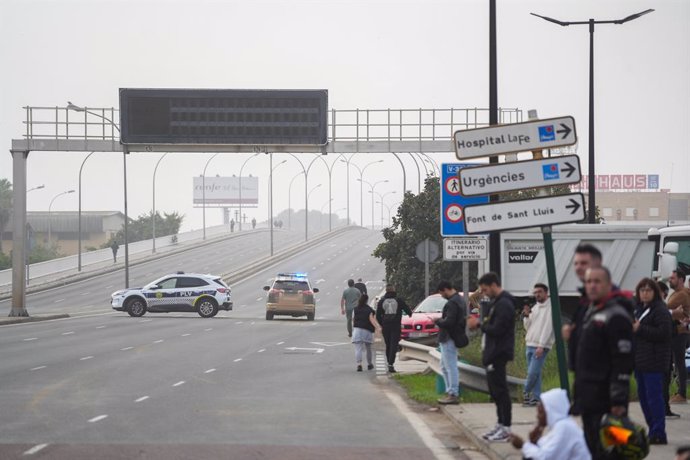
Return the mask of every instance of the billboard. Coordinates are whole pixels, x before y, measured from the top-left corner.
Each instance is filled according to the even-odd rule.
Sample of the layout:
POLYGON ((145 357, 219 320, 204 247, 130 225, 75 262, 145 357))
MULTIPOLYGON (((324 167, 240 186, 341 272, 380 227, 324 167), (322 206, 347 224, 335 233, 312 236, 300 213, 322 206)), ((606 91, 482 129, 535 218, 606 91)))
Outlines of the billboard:
MULTIPOLYGON (((204 177, 193 177, 193 203, 194 207, 202 207, 204 204, 204 194, 206 207, 237 207, 240 203, 240 178, 235 176, 229 177, 207 176, 204 181, 204 177)), ((242 177, 241 184, 242 188, 241 201, 243 207, 258 207, 258 192, 259 188, 258 177, 248 176, 250 177, 242 177)))
MULTIPOLYGON (((614 174, 610 175, 595 175, 595 186, 596 190, 659 190, 659 174, 614 174)), ((570 187, 580 190, 587 190, 589 177, 583 174, 580 184, 570 187)))

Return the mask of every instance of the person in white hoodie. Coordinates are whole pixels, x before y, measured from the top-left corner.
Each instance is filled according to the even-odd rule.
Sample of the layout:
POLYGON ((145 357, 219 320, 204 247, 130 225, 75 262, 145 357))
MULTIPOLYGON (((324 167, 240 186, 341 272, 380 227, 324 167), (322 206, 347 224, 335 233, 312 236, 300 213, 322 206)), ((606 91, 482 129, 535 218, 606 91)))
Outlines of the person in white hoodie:
POLYGON ((558 460, 562 459, 575 460, 591 460, 591 455, 586 444, 583 431, 569 414, 570 404, 566 390, 556 388, 543 393, 537 406, 537 426, 530 432, 528 441, 526 442, 513 433, 511 442, 514 447, 521 450, 524 459, 539 460, 558 460), (544 429, 548 427, 547 435, 543 435, 544 429))
POLYGON ((555 340, 553 331, 551 305, 547 286, 538 282, 534 287, 533 293, 537 303, 530 309, 527 305, 523 311, 523 322, 526 332, 525 338, 526 342, 527 376, 524 391, 523 406, 536 406, 541 395, 542 369, 548 353, 553 346, 555 340))

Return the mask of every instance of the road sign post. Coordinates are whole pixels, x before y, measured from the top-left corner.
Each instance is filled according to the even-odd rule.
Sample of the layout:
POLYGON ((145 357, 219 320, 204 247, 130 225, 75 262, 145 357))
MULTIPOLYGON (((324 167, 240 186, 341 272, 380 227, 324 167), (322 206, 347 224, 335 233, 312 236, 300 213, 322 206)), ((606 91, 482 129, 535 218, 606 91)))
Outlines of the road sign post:
POLYGON ((430 280, 429 269, 429 263, 437 259, 439 255, 439 248, 436 242, 431 241, 427 238, 416 245, 416 258, 425 263, 425 297, 428 297, 429 293, 429 284, 430 280))

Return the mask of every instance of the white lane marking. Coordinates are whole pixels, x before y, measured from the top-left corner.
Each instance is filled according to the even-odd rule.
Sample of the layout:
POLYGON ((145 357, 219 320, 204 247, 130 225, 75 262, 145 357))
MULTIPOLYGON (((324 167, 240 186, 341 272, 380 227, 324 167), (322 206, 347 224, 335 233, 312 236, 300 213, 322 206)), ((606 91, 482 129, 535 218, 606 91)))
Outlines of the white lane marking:
POLYGON ((80 358, 80 361, 88 360, 93 358, 95 356, 87 356, 80 358))
POLYGON ((54 303, 58 303, 63 301, 66 299, 57 299, 59 300, 55 300, 54 303))
POLYGON ((105 286, 106 289, 114 287, 112 286, 114 285, 112 285, 105 286))
POLYGON ((256 324, 255 323, 255 321, 253 321, 249 324, 252 325, 256 324))
POLYGON ((29 370, 33 371, 42 369, 46 368, 45 364, 44 366, 41 366, 35 367, 29 370))
POLYGON ((100 325, 102 326, 97 326, 96 329, 101 329, 107 327, 104 325, 100 325))
POLYGON ((282 341, 276 344, 277 345, 281 345, 285 343, 286 342, 282 341))
POLYGON ((241 308, 247 307, 247 306, 245 303, 244 305, 240 305, 240 309, 241 308))
POLYGON ((203 330, 206 332, 211 331, 214 329, 212 328, 208 328, 203 330))
POLYGON ((215 368, 212 368, 207 370, 203 373, 208 374, 216 371, 216 369, 215 368))
POLYGON ((242 361, 242 358, 237 358, 239 359, 235 359, 234 362, 238 362, 242 361))
POLYGON ((74 331, 68 331, 70 332, 65 332, 60 335, 66 336, 64 335, 71 335, 75 333, 74 331))
POLYGON ((89 292, 85 292, 81 294, 79 295, 81 296, 85 296, 90 294, 89 292))
POLYGON ((150 319, 146 319, 139 321, 139 323, 143 323, 153 321, 150 319))
POLYGON ((36 337, 32 337, 30 338, 26 338, 22 340, 24 341, 29 341, 38 340, 38 338, 36 337))
POLYGON ((264 298, 262 297, 260 297, 256 299, 256 301, 260 301, 264 298))
POLYGON ((450 460, 455 457, 449 452, 447 447, 437 438, 435 437, 433 432, 429 427, 416 413, 409 409, 403 400, 396 394, 386 391, 386 395, 414 429, 427 447, 432 453, 437 460, 450 460))
POLYGON ((149 399, 149 396, 145 396, 141 397, 135 400, 136 403, 141 402, 145 400, 149 399))
POLYGON ((24 455, 32 455, 37 453, 49 445, 46 443, 42 444, 39 444, 29 449, 22 454, 24 455))
POLYGON ((176 383, 171 386, 176 387, 184 384, 186 382, 184 381, 180 381, 176 383))
POLYGON ((241 321, 234 323, 238 325, 243 324, 243 322, 241 321))
POLYGON ((99 415, 87 421, 90 423, 94 423, 102 420, 108 417, 108 415, 104 415, 106 414, 102 415, 99 415))
POLYGON ((259 353, 265 352, 265 349, 261 349, 256 352, 259 353))
POLYGON ((191 335, 190 333, 186 333, 181 335, 182 337, 186 337, 191 335))
POLYGON ((158 339, 160 340, 157 340, 153 342, 154 344, 161 343, 165 340, 161 339, 158 339))
POLYGON ((130 346, 130 347, 121 348, 120 350, 122 351, 126 351, 135 348, 133 347, 130 346))

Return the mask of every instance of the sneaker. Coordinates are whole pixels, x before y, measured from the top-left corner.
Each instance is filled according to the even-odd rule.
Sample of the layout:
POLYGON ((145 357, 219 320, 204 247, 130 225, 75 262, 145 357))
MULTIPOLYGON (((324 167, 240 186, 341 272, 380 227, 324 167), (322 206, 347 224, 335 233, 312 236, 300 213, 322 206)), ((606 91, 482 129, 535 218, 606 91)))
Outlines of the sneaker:
POLYGON ((395 369, 393 365, 389 365, 388 368, 388 372, 391 373, 396 373, 397 371, 395 369))
POLYGON ((487 440, 490 442, 509 442, 512 437, 510 430, 508 428, 501 426, 493 435, 489 436, 487 440))
POLYGON ((373 364, 368 364, 367 369, 368 370, 372 370, 374 369, 374 365, 373 364))
POLYGON ((686 397, 684 397, 678 394, 677 394, 670 398, 669 403, 672 404, 687 404, 687 400, 686 397))
POLYGON ((438 403, 442 405, 455 405, 459 404, 459 400, 457 396, 451 394, 447 394, 446 396, 437 400, 438 403))
POLYGON ((500 424, 496 424, 491 430, 482 435, 482 438, 486 440, 487 440, 492 436, 498 431, 502 428, 500 424))
POLYGON ((525 400, 522 404, 522 407, 536 407, 539 401, 540 400, 534 399, 527 399, 529 400, 525 400))
POLYGON ((356 372, 362 372, 363 370, 362 366, 360 365, 358 365, 356 370, 358 371, 356 372))
POLYGON ((668 410, 665 415, 666 418, 669 419, 676 419, 680 418, 680 415, 669 410, 668 410))

